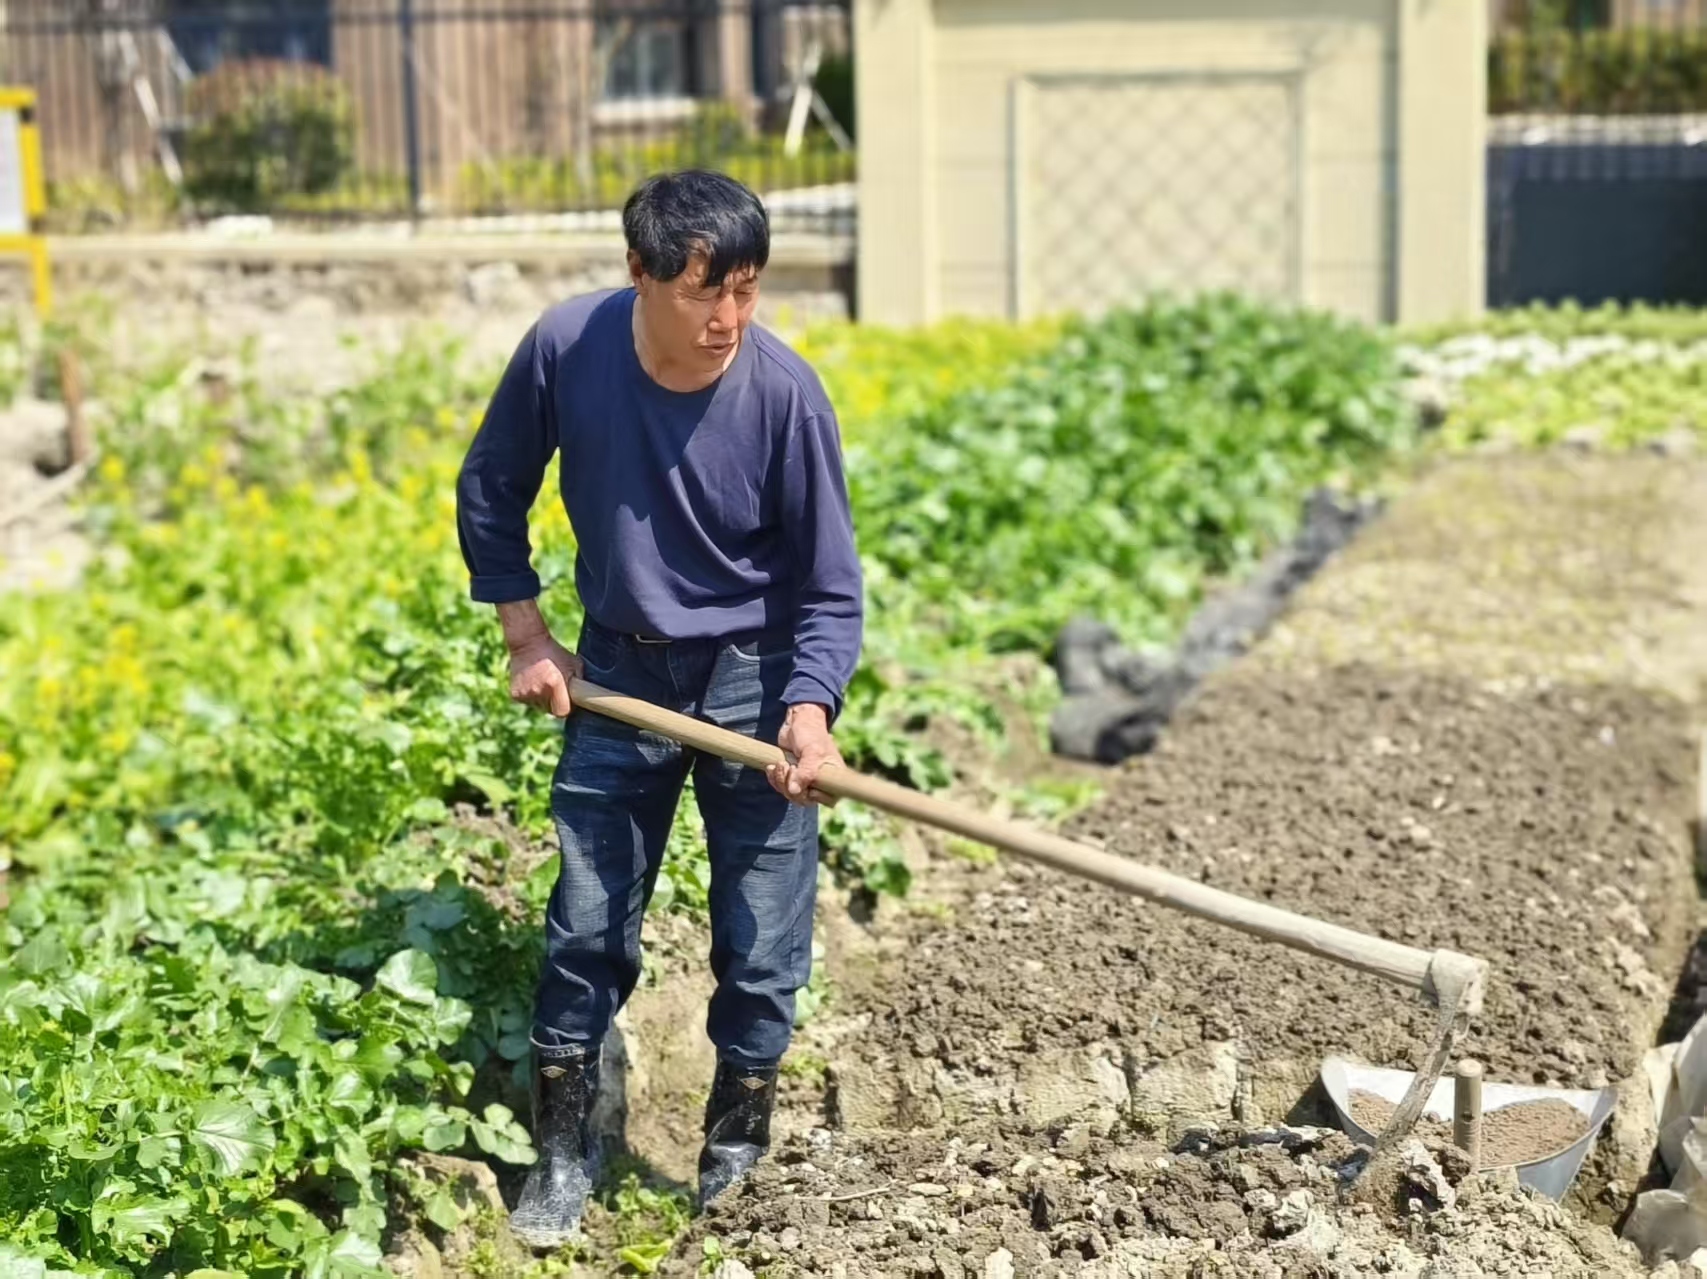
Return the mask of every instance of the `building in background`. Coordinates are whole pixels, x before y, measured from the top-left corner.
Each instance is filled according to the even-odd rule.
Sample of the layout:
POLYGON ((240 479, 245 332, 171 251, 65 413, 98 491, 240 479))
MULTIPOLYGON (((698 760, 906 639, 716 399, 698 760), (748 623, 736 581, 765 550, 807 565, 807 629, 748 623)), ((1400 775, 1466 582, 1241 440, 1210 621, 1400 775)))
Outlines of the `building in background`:
POLYGON ((1228 288, 1333 309, 1370 320, 1428 320, 1476 313, 1483 301, 1487 14, 1480 4, 1417 0, 1199 0, 1188 8, 1169 0, 857 0, 856 9, 860 182, 859 315, 880 322, 920 322, 951 314, 1027 317, 1060 310, 1095 311, 1154 292, 1228 288))

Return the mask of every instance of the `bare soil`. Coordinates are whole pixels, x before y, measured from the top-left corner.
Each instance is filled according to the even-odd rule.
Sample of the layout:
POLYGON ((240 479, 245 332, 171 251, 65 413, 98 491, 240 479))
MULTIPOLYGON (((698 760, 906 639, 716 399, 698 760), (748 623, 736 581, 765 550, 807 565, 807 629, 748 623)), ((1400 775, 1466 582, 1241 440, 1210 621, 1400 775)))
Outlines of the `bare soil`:
MULTIPOLYGON (((1688 745, 1677 710, 1631 690, 1564 689, 1507 697, 1444 678, 1347 668, 1292 685, 1236 677, 1221 681, 1189 710, 1158 753, 1129 769, 1106 801, 1070 828, 1124 854, 1241 894, 1426 949, 1447 947, 1489 959, 1494 971, 1484 1014, 1463 1046, 1498 1080, 1595 1088, 1634 1073, 1651 1016, 1688 947, 1692 887, 1682 837, 1688 804, 1688 745)), ((877 1012, 842 1073, 864 1065, 929 1095, 896 1098, 895 1120, 965 1108, 999 1108, 1077 1049, 1117 1066, 1132 1091, 1176 1058, 1203 1063, 1226 1045, 1250 1091, 1246 1117, 1281 1117, 1306 1089, 1323 1056, 1340 1053, 1399 1068, 1415 1068, 1435 1032, 1435 1014, 1410 990, 1053 873, 1012 866, 971 881, 948 929, 918 923, 915 942, 884 974, 877 1012)), ((1206 1094, 1194 1109, 1205 1118, 1228 1111, 1206 1094)))
MULTIPOLYGON (((896 1132, 856 1137, 817 1132, 786 1144, 740 1194, 717 1204, 698 1225, 691 1243, 712 1235, 764 1275, 989 1277, 1001 1275, 1308 1276, 1525 1274, 1645 1275, 1632 1249, 1505 1180, 1462 1178, 1467 1165, 1413 1142, 1381 1176, 1373 1169, 1353 1183, 1366 1158, 1342 1133, 1313 1128, 1199 1130, 1168 1146, 1127 1131, 1099 1137, 1077 1128, 1049 1134, 993 1122, 950 1134, 896 1132)), ((679 1248, 665 1274, 689 1275, 700 1247, 679 1248)))
POLYGON ((1699 923, 1687 829, 1695 784, 1691 726, 1701 675, 1703 472, 1648 460, 1538 458, 1449 466, 1427 476, 1302 592, 1279 627, 1245 659, 1208 680, 1167 728, 1155 753, 1103 774, 1107 798, 1068 825, 1073 836, 1233 891, 1424 948, 1449 947, 1489 959, 1493 975, 1484 1011, 1459 1051, 1484 1061, 1491 1080, 1627 1091, 1565 1205, 1550 1203, 1496 1172, 1464 1181, 1463 1159, 1434 1132, 1345 1185, 1356 1166, 1320 1092, 1316 1073, 1325 1054, 1414 1069, 1435 1031, 1435 1014, 1411 993, 1370 977, 1024 864, 931 857, 920 872, 937 908, 881 920, 887 946, 857 1005, 838 1004, 820 1130, 803 1114, 750 1189, 700 1222, 672 1255, 678 1274, 698 1263, 705 1240, 766 1275, 1245 1274, 1648 1274, 1648 1266, 1610 1229, 1652 1152, 1652 1118, 1643 1114, 1637 1064, 1659 1030, 1699 923), (1279 1123, 1305 1125, 1284 1141, 1256 1135, 1279 1123))

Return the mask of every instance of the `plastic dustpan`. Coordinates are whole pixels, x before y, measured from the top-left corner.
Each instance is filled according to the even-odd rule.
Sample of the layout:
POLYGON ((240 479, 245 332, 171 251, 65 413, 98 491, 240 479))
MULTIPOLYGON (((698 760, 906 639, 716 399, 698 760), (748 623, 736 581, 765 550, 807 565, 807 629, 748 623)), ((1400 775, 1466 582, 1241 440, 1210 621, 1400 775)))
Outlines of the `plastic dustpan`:
MULTIPOLYGON (((1483 1115, 1514 1103, 1552 1099, 1566 1102, 1588 1118, 1588 1131, 1571 1145, 1546 1157, 1511 1165, 1484 1164, 1484 1169, 1515 1167, 1519 1182, 1555 1200, 1561 1198, 1576 1176, 1616 1104, 1616 1089, 1576 1090, 1487 1082, 1482 1085, 1483 1115)), ((1332 1056, 1324 1060, 1320 1076, 1345 1132, 1356 1141, 1373 1145, 1378 1135, 1360 1126, 1352 1116, 1350 1098, 1354 1091, 1371 1093, 1396 1106, 1415 1076, 1412 1072, 1365 1066, 1332 1056)), ((1425 1116, 1451 1125, 1454 1105, 1454 1080, 1449 1074, 1437 1081, 1424 1107, 1425 1116)))

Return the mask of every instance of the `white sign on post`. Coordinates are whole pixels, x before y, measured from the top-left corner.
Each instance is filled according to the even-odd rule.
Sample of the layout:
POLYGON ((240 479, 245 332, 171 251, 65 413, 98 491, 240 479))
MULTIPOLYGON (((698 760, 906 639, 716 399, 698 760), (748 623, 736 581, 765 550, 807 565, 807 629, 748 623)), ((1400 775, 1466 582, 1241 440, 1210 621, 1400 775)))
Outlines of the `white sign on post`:
POLYGON ((26 187, 24 173, 19 112, 15 109, 0 110, 0 235, 24 235, 30 231, 26 187))

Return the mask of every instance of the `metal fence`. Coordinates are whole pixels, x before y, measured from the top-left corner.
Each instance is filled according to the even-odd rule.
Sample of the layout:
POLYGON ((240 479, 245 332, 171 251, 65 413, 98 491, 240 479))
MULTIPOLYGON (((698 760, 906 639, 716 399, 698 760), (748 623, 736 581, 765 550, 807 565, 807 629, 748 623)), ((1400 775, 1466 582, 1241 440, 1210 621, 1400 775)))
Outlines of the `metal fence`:
POLYGON ((1497 306, 1560 301, 1707 303, 1707 0, 1508 0, 1496 6, 1489 64, 1490 127, 1488 153, 1488 303, 1497 306))
POLYGON ((843 0, 150 0, 9 0, 0 7, 0 81, 36 89, 53 221, 66 230, 105 222, 253 214, 284 218, 518 218, 561 229, 607 229, 634 183, 651 172, 689 166, 721 168, 762 193, 779 228, 850 232, 855 204, 850 21, 843 0))

